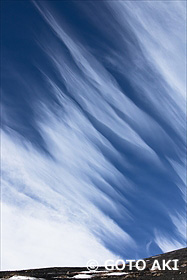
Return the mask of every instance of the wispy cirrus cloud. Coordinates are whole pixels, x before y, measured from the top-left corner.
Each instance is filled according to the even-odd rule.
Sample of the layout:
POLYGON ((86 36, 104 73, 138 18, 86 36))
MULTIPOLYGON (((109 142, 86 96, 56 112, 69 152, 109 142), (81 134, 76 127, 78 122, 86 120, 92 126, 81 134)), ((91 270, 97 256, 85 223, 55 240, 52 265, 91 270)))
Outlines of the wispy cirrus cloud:
POLYGON ((21 30, 17 30, 18 37, 26 27, 27 35, 20 39, 25 48, 22 54, 18 44, 12 52, 12 46, 3 52, 4 66, 8 74, 3 84, 2 171, 3 225, 3 269, 12 269, 47 266, 71 266, 86 265, 87 260, 94 258, 102 264, 107 258, 138 258, 185 246, 184 232, 179 221, 184 218, 185 198, 184 194, 185 184, 185 145, 184 78, 179 74, 184 72, 184 19, 183 3, 179 2, 166 3, 162 2, 79 2, 59 2, 54 5, 46 1, 33 1, 29 4, 18 3, 25 12, 28 4, 30 13, 21 30), (19 62, 11 55, 18 50, 19 62), (36 26, 42 31, 28 31, 36 26), (35 25, 31 21, 34 17, 35 25))

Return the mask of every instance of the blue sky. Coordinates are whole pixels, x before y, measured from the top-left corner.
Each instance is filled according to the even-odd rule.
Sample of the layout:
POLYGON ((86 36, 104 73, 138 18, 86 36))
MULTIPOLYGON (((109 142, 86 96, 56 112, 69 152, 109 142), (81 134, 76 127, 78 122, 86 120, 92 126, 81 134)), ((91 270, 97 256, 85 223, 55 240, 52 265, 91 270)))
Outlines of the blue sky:
POLYGON ((185 1, 2 1, 2 8, 2 196, 2 269, 16 269, 51 266, 85 266, 89 259, 96 259, 101 265, 109 258, 137 259, 180 248, 185 246, 185 79, 185 1))

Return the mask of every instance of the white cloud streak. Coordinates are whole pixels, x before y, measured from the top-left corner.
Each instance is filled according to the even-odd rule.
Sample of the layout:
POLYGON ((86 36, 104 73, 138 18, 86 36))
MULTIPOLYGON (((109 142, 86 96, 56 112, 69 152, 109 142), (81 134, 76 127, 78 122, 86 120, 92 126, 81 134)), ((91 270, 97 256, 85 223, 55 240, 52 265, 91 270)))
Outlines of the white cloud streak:
MULTIPOLYGON (((27 140, 8 126, 2 133, 2 196, 3 200, 2 213, 2 269, 18 269, 51 266, 85 266, 88 259, 95 259, 102 265, 106 259, 114 259, 118 257, 116 252, 129 251, 135 252, 137 248, 136 240, 124 229, 136 220, 129 209, 136 207, 127 198, 130 192, 136 198, 137 189, 145 186, 138 186, 126 175, 127 171, 138 168, 125 158, 130 148, 149 165, 164 175, 169 170, 166 162, 171 164, 171 169, 181 178, 181 185, 177 184, 182 193, 184 189, 184 168, 183 157, 180 164, 168 156, 162 161, 155 145, 169 147, 181 156, 181 152, 170 135, 157 120, 126 96, 115 79, 98 59, 77 40, 72 34, 68 34, 42 2, 33 2, 38 11, 60 42, 64 44, 71 56, 73 63, 69 61, 59 45, 52 41, 46 44, 39 40, 38 44, 52 64, 55 73, 64 84, 69 93, 69 95, 38 65, 40 71, 50 92, 56 98, 63 109, 55 115, 42 100, 38 99, 35 105, 35 122, 49 152, 49 156, 38 150, 27 140), (104 149, 121 163, 123 162, 124 174, 104 155, 104 149), (135 123, 134 127, 122 118, 118 112, 123 112, 124 116, 135 123), (120 225, 118 221, 123 221, 123 229, 120 225), (111 180, 118 188, 112 187, 111 180), (106 138, 108 133, 111 139, 106 138), (121 147, 123 155, 119 152, 121 147), (113 246, 111 250, 107 247, 113 246)), ((182 34, 184 19, 179 19, 184 5, 180 2, 174 2, 166 8, 167 3, 157 2, 153 3, 117 2, 112 1, 107 4, 120 27, 120 33, 124 34, 124 17, 129 22, 145 55, 153 68, 157 69, 155 73, 159 72, 165 82, 164 89, 166 96, 162 99, 162 92, 151 84, 141 70, 138 75, 133 66, 129 68, 126 74, 138 89, 144 93, 151 107, 170 123, 171 118, 173 128, 178 136, 183 139, 184 126, 183 111, 184 78, 179 74, 185 70, 181 59, 184 55, 182 34), (164 21, 165 29, 160 25, 159 17, 164 21), (172 29, 176 23, 178 29, 172 29)), ((182 247, 183 243, 175 238, 180 236, 184 242, 183 230, 179 221, 183 215, 170 213, 171 223, 176 229, 176 236, 168 236, 159 229, 155 231, 153 240, 163 252, 182 247)), ((118 54, 114 52, 109 61, 120 72, 124 73, 123 53, 118 54)), ((135 63, 143 70, 143 57, 140 56, 135 63)), ((31 85, 34 92, 42 90, 37 85, 31 85)), ((121 48, 125 45, 125 37, 122 35, 121 48)), ((167 149, 163 148, 163 155, 167 154, 167 149)), ((146 248, 150 251, 151 240, 146 248)))

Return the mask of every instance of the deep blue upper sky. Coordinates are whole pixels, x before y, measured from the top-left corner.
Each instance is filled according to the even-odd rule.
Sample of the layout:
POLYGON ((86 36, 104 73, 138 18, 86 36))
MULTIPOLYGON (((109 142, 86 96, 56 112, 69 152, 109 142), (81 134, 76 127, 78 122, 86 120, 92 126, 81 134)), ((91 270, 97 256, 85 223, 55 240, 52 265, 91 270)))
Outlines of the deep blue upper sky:
POLYGON ((185 2, 117 1, 2 1, 2 144, 3 161, 2 168, 2 187, 4 211, 4 219, 10 221, 2 223, 4 233, 2 241, 7 254, 3 255, 3 268, 17 268, 59 265, 83 265, 92 256, 102 262, 110 256, 119 256, 123 258, 141 258, 185 246, 185 62, 185 2), (13 247, 7 234, 20 214, 18 229, 13 238, 13 247), (20 239, 24 240, 23 250, 18 254, 20 239), (30 251, 30 258, 26 261, 22 257, 30 251), (11 263, 14 257, 18 260, 16 265, 11 263), (76 238, 75 252, 71 249, 76 238), (13 256, 8 261, 8 254, 13 256), (46 238, 46 243, 40 242, 46 238))

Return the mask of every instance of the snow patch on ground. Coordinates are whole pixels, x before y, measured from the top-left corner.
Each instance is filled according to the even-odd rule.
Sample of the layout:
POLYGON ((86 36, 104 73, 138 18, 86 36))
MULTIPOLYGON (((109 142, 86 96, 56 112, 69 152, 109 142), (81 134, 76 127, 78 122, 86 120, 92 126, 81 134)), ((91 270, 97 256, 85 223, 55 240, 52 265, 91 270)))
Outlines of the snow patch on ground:
POLYGON ((94 275, 84 274, 79 274, 77 275, 76 275, 72 278, 79 279, 83 279, 92 278, 93 276, 94 275))
POLYGON ((124 275, 129 273, 123 272, 110 272, 112 273, 108 273, 104 275, 111 276, 119 276, 124 275))
POLYGON ((85 271, 85 273, 81 272, 81 273, 74 276, 73 277, 73 278, 78 279, 84 279, 91 278, 95 276, 94 274, 99 273, 101 273, 102 276, 120 276, 128 274, 129 273, 123 272, 115 272, 99 271, 85 271), (91 273, 93 274, 90 274, 91 273))

